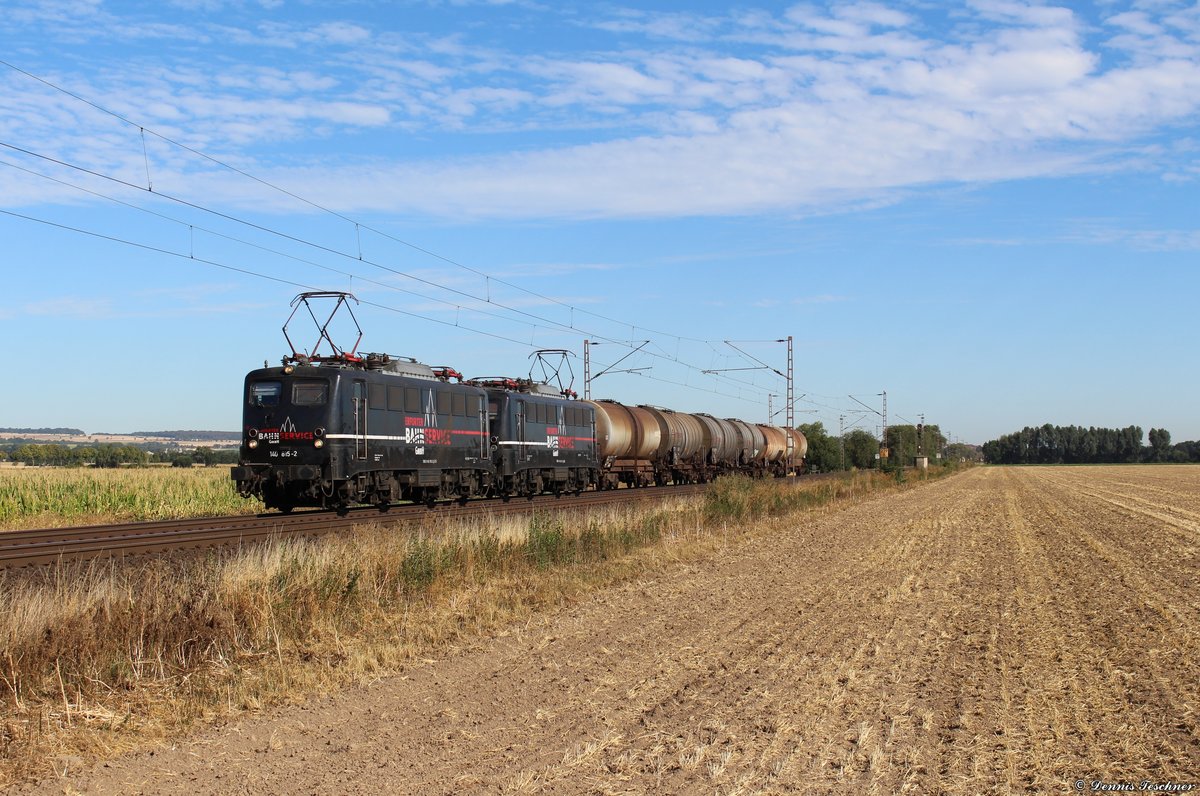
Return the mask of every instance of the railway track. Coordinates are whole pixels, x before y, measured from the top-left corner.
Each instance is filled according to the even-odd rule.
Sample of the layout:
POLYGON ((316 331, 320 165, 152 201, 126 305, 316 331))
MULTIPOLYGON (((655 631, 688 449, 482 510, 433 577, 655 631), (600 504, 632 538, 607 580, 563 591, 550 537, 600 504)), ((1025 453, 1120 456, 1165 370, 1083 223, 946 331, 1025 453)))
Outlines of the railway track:
POLYGON ((701 493, 707 485, 690 485, 593 492, 559 498, 550 495, 504 502, 495 499, 470 501, 466 504, 440 504, 432 509, 421 505, 396 505, 384 513, 373 507, 355 508, 343 515, 330 511, 306 511, 289 514, 268 514, 0 532, 0 568, 31 566, 102 557, 120 557, 163 553, 182 550, 251 543, 291 537, 312 537, 345 530, 357 525, 372 524, 389 526, 410 524, 434 518, 452 519, 535 512, 541 510, 576 510, 631 501, 654 500, 701 493))

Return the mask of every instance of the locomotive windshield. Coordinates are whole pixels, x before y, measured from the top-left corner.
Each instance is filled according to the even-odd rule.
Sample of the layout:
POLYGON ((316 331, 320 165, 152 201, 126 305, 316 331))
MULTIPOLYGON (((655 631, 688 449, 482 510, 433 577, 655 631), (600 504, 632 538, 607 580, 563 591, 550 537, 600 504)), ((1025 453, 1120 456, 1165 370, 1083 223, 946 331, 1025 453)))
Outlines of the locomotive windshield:
POLYGON ((279 404, 282 387, 281 382, 277 381, 262 381, 251 384, 250 388, 249 401, 252 406, 275 406, 279 404))
POLYGON ((328 389, 328 382, 315 380, 295 381, 292 391, 292 404, 297 405, 321 405, 327 403, 328 389))

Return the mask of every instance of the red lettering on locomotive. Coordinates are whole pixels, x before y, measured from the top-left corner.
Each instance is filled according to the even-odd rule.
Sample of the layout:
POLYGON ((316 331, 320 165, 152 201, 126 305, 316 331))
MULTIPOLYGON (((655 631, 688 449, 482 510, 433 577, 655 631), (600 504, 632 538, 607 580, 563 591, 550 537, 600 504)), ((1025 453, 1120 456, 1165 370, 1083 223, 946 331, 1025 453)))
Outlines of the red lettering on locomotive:
POLYGON ((427 429, 425 431, 425 440, 426 444, 437 445, 451 445, 451 435, 449 430, 443 429, 427 429))

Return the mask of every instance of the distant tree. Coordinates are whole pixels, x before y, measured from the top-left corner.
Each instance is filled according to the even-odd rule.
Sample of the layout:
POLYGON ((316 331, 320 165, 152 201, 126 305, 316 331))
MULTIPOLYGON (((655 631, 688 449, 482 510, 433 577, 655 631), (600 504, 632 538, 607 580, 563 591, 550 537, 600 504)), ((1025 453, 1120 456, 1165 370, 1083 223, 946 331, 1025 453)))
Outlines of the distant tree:
POLYGON ((821 422, 819 421, 809 424, 801 424, 798 428, 808 441, 808 450, 806 458, 806 467, 810 469, 825 472, 836 470, 840 467, 840 451, 837 439, 829 436, 821 422))
POLYGON ((10 428, 0 428, 0 433, 21 434, 52 434, 68 436, 85 436, 84 431, 74 428, 10 428))
POLYGON ((879 451, 879 442, 873 435, 863 429, 853 429, 844 435, 846 462, 847 466, 861 469, 872 468, 876 466, 876 456, 879 451))
POLYGON ((1151 456, 1151 460, 1158 462, 1166 461, 1170 459, 1170 452, 1171 448, 1170 433, 1165 429, 1159 429, 1151 428, 1149 432, 1149 439, 1151 456))
POLYGON ((195 464, 207 467, 214 463, 214 457, 211 448, 204 446, 197 446, 193 451, 191 455, 195 464))
POLYGON ((239 450, 235 448, 233 449, 213 449, 213 464, 228 465, 237 464, 239 460, 239 450))
POLYGON ((1179 462, 1200 462, 1200 441, 1186 441, 1175 444, 1172 449, 1172 460, 1179 462))
POLYGON ((884 464, 888 467, 899 467, 912 463, 912 457, 916 455, 917 445, 917 434, 916 427, 912 425, 892 425, 887 428, 886 435, 886 446, 889 454, 884 464))
POLYGON ((983 461, 983 454, 980 448, 963 443, 952 443, 945 446, 944 453, 946 461, 963 461, 976 462, 983 461))
POLYGON ((93 465, 98 468, 114 468, 120 466, 119 446, 113 445, 97 445, 94 449, 94 454, 93 465))
POLYGON ((1054 463, 1118 463, 1139 461, 1142 457, 1142 429, 1134 425, 1122 429, 1069 427, 1046 425, 1037 428, 1028 427, 985 443, 982 449, 985 460, 992 463, 1011 464, 1054 463))

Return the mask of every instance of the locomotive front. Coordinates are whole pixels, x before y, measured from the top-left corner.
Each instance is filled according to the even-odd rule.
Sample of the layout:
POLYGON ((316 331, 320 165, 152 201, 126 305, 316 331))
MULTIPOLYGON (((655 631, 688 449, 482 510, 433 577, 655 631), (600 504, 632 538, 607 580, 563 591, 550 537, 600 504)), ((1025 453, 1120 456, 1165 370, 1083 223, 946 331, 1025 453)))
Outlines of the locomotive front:
POLYGON ((240 466, 233 468, 231 474, 241 495, 261 497, 266 507, 288 511, 297 505, 323 506, 322 492, 331 486, 330 455, 326 434, 331 425, 331 409, 337 382, 335 373, 322 373, 323 368, 296 368, 289 366, 252 370, 245 379, 243 419, 243 437, 240 452, 240 466))

